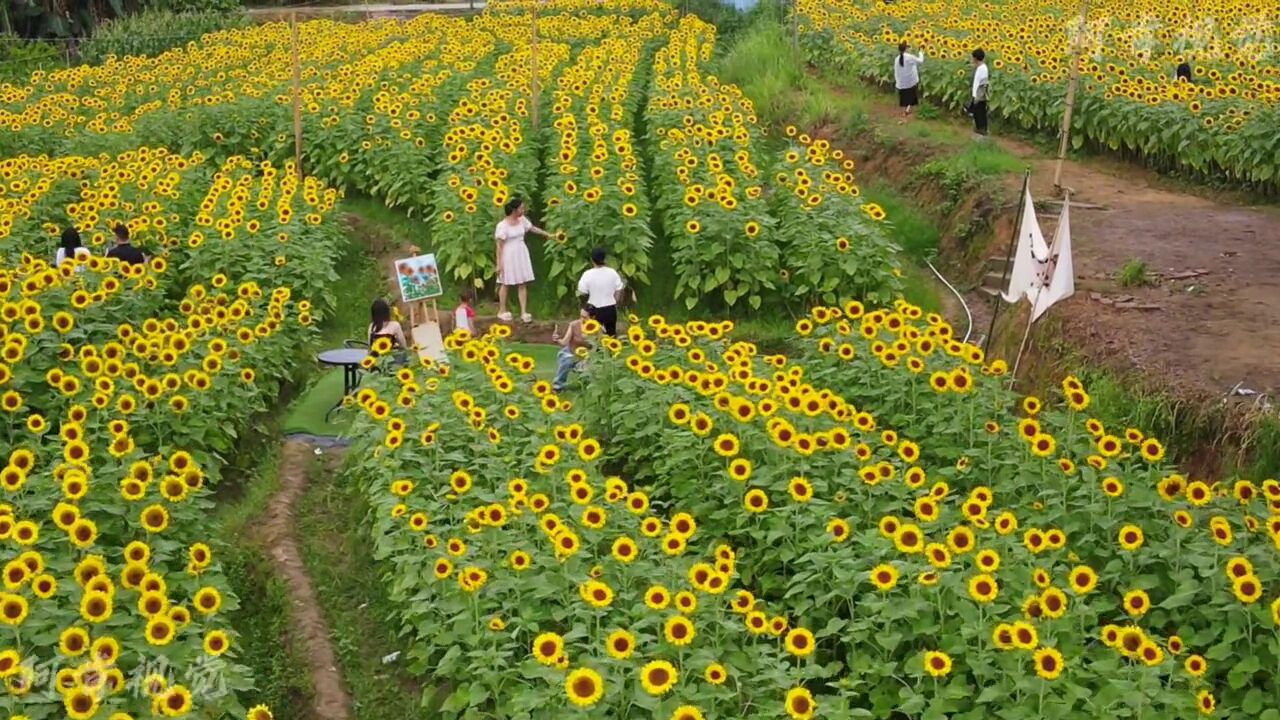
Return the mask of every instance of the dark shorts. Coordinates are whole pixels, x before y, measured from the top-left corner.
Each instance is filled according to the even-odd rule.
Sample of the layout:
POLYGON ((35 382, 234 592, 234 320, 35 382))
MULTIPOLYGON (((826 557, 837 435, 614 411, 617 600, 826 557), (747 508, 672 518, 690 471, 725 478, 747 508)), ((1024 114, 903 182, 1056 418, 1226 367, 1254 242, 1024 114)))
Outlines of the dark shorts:
POLYGON ((899 106, 904 108, 909 107, 913 107, 918 105, 918 85, 910 88, 902 89, 898 89, 899 106))
POLYGON ((592 308, 589 314, 594 319, 602 325, 604 331, 607 335, 616 337, 617 317, 617 305, 611 305, 609 306, 592 308))

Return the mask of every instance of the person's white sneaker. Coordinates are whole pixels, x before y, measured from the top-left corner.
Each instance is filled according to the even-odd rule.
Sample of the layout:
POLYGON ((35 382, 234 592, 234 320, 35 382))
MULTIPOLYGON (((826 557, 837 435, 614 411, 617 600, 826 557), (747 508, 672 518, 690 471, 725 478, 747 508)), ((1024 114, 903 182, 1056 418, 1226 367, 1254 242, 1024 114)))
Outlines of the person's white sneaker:
POLYGON ((502 312, 497 315, 499 320, 505 322, 509 322, 513 319, 513 315, 509 312, 502 312))

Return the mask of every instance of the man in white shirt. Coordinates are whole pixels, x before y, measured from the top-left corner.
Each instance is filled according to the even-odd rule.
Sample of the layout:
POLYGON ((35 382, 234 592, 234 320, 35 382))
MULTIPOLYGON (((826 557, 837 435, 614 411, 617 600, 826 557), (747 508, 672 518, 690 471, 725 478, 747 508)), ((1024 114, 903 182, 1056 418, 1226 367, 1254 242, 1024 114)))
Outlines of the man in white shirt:
POLYGON ((583 273, 578 284, 578 294, 586 296, 588 305, 592 308, 591 317, 598 321, 609 336, 616 336, 617 318, 617 304, 621 293, 625 286, 621 277, 615 270, 605 264, 606 252, 603 248, 595 248, 590 255, 594 266, 583 273))
POLYGON ((989 70, 985 62, 985 52, 980 48, 972 51, 972 57, 975 68, 971 92, 971 99, 968 106, 969 111, 975 121, 975 133, 980 137, 985 137, 988 133, 989 70))

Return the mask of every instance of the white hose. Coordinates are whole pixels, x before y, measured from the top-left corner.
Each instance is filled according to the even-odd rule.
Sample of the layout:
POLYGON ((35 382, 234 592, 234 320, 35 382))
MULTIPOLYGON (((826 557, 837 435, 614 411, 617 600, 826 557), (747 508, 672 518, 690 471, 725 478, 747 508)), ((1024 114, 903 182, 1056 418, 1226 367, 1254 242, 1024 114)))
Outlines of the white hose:
POLYGON ((968 343, 973 327, 973 318, 970 310, 962 295, 956 289, 927 259, 926 264, 937 277, 941 281, 947 286, 960 302, 965 312, 967 320, 968 327, 965 334, 963 342, 968 343))

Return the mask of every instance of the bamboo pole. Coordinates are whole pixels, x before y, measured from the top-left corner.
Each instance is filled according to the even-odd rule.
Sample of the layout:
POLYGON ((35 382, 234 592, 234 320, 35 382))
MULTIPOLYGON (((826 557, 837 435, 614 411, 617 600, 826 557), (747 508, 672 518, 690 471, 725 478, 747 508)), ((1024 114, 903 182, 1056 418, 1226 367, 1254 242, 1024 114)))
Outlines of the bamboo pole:
POLYGON ((531 93, 531 114, 532 124, 536 133, 540 128, 540 83, 538 59, 537 3, 531 8, 531 41, 530 56, 532 80, 531 93))
POLYGON ((296 16, 296 11, 290 13, 292 66, 293 74, 293 111, 295 150, 295 171, 299 179, 303 178, 302 155, 302 128, 301 105, 301 75, 299 41, 299 31, 296 16))
POLYGON ((1083 39, 1087 25, 1087 19, 1090 7, 1090 0, 1082 0, 1080 16, 1072 50, 1072 58, 1062 123, 1060 133, 1060 143, 1056 161, 1053 184, 1056 189, 1061 189, 1061 176, 1070 137, 1071 121, 1079 82, 1080 72, 1081 52, 1084 44, 1083 39))

